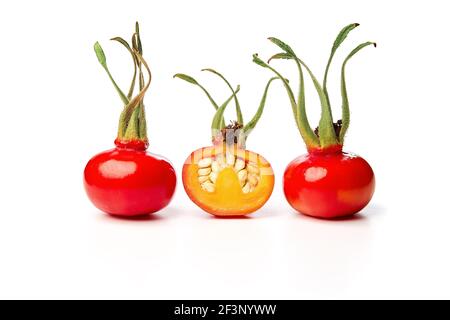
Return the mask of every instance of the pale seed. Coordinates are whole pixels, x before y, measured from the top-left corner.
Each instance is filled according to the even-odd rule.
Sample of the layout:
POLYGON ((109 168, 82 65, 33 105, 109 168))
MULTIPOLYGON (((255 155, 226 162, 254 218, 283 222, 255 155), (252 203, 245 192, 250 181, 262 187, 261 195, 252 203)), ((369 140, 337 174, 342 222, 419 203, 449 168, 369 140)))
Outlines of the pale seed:
POLYGON ((249 173, 258 174, 260 173, 260 171, 258 167, 252 164, 248 164, 247 167, 247 169, 249 173))
POLYGON ((211 168, 213 172, 218 172, 220 170, 220 166, 219 166, 218 162, 214 161, 212 161, 211 168))
POLYGON ((220 168, 224 168, 228 165, 226 165, 226 161, 223 156, 224 155, 219 155, 216 159, 217 162, 219 166, 219 170, 220 168))
POLYGON ((226 157, 226 162, 228 166, 234 166, 235 163, 235 159, 236 160, 234 155, 230 154, 227 154, 226 157))
POLYGON ((199 169, 198 171, 198 175, 201 176, 208 176, 211 172, 211 168, 202 168, 204 169, 199 169))
POLYGON ((209 179, 214 183, 216 182, 218 177, 218 173, 213 171, 209 176, 209 179))
POLYGON ((259 181, 258 180, 258 176, 254 175, 255 174, 251 174, 248 176, 248 180, 249 182, 252 186, 256 186, 257 185, 259 181))
POLYGON ((235 164, 234 168, 236 172, 238 172, 246 167, 244 166, 246 165, 244 160, 238 158, 235 163, 235 164))
POLYGON ((246 170, 244 169, 240 171, 239 171, 237 175, 238 175, 238 178, 241 183, 246 181, 248 174, 246 170))
POLYGON ((246 194, 250 192, 251 187, 249 183, 246 183, 244 187, 242 189, 243 193, 244 193, 246 194))
POLYGON ((204 190, 211 193, 215 191, 215 187, 214 184, 208 181, 209 182, 205 182, 201 185, 204 190))
POLYGON ((200 184, 201 184, 209 180, 209 177, 207 176, 201 176, 199 177, 198 178, 200 184))
POLYGON ((201 159, 198 163, 198 167, 201 168, 207 168, 211 166, 212 160, 211 158, 203 158, 205 159, 201 159))

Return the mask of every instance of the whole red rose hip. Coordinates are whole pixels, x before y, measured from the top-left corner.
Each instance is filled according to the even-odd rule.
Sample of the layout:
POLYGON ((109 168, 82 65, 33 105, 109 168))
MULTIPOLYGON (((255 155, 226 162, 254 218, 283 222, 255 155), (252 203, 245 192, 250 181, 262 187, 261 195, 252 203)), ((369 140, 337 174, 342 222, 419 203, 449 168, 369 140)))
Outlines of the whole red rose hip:
POLYGON ((124 108, 120 118, 118 135, 115 141, 116 148, 101 153, 93 157, 86 166, 84 173, 84 184, 88 197, 97 208, 111 215, 130 217, 150 214, 160 210, 168 205, 172 198, 176 187, 176 176, 175 171, 171 164, 162 157, 147 152, 148 144, 145 111, 143 102, 144 96, 149 87, 151 80, 151 72, 146 62, 143 58, 138 23, 133 37, 131 46, 123 39, 118 37, 111 39, 121 43, 129 52, 133 59, 135 73, 128 94, 123 93, 114 80, 107 67, 105 55, 99 43, 95 44, 94 48, 100 63, 107 73, 124 104, 124 108), (139 94, 133 96, 136 83, 139 87, 139 94), (144 68, 148 73, 148 78, 146 82, 143 73, 144 68))
POLYGON ((359 24, 351 24, 342 29, 333 44, 322 84, 317 79, 306 64, 297 56, 290 46, 276 38, 268 38, 284 51, 275 55, 269 60, 276 59, 287 59, 295 61, 299 73, 300 81, 299 95, 295 97, 289 83, 279 72, 263 61, 256 55, 254 55, 254 62, 261 66, 269 69, 281 78, 290 100, 295 120, 301 135, 307 146, 308 154, 298 157, 287 166, 284 176, 284 193, 290 205, 299 212, 310 216, 329 219, 350 216, 359 212, 371 201, 375 188, 375 178, 373 170, 364 159, 356 155, 342 151, 345 135, 349 126, 350 116, 345 77, 345 69, 348 61, 358 52, 365 47, 376 44, 372 42, 365 42, 356 47, 344 60, 341 71, 342 119, 335 123, 332 116, 329 96, 327 89, 327 76, 333 58, 336 51, 349 34, 359 24), (304 70, 308 73, 312 80, 320 99, 322 110, 319 126, 316 130, 312 130, 308 121, 305 108, 304 77, 304 70))
POLYGON ((92 158, 87 164, 84 175, 84 182, 86 191, 90 199, 97 208, 112 215, 125 216, 133 216, 144 215, 156 212, 167 206, 171 200, 176 186, 176 177, 175 172, 171 164, 163 158, 149 153, 145 151, 128 147, 119 146, 114 149, 100 153, 92 158))
POLYGON ((284 193, 290 205, 300 212, 312 216, 323 218, 336 218, 351 215, 360 211, 369 203, 374 192, 375 184, 375 178, 371 167, 364 159, 358 156, 337 150, 326 154, 312 152, 297 158, 287 166, 284 176, 284 193))

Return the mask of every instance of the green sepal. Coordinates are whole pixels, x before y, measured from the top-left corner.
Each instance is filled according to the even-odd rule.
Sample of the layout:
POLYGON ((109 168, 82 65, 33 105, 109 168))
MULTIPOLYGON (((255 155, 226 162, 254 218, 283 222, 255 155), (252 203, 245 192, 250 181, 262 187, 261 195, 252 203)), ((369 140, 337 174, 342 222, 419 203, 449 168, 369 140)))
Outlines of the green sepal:
POLYGON ((147 125, 145 109, 145 108, 142 102, 141 105, 139 107, 140 112, 139 117, 139 135, 140 139, 145 140, 147 139, 147 125))
POLYGON ((139 115, 144 114, 138 110, 145 107, 143 105, 143 100, 146 93, 150 85, 151 81, 151 73, 147 63, 139 53, 134 49, 134 53, 139 62, 143 64, 149 76, 147 83, 139 93, 127 104, 122 112, 119 123, 118 139, 127 139, 126 135, 127 136, 133 136, 134 138, 147 139, 147 134, 142 132, 139 128, 143 126, 146 128, 146 124, 142 124, 145 120, 139 115), (133 118, 135 114, 138 120, 136 123, 133 118), (131 125, 135 128, 130 128, 131 125))
POLYGON ((139 24, 137 21, 135 24, 136 43, 136 49, 142 57, 143 51, 142 43, 140 37, 140 29, 139 24))
MULTIPOLYGON (((312 130, 309 123, 308 116, 306 110, 306 101, 305 92, 304 75, 302 67, 298 60, 291 54, 285 52, 276 54, 269 59, 268 63, 275 59, 282 59, 289 60, 294 59, 296 63, 298 69, 299 77, 299 85, 297 101, 297 114, 294 114, 294 116, 304 122, 306 131, 308 131, 309 135, 316 137, 315 133, 312 130)), ((282 46, 290 48, 289 46, 283 43, 277 39, 279 44, 281 42, 282 46)), ((288 50, 293 53, 292 49, 288 50)))
POLYGON ((279 53, 274 55, 269 59, 267 63, 269 63, 273 60, 279 59, 292 60, 295 58, 291 55, 283 52, 284 53, 279 53))
POLYGON ((323 81, 323 90, 326 96, 329 105, 331 105, 327 88, 327 80, 330 67, 335 53, 340 46, 345 40, 350 32, 359 26, 359 24, 358 23, 354 23, 344 27, 338 34, 333 44, 326 68, 323 81))
MULTIPOLYGON (((139 115, 139 130, 140 134, 143 138, 147 139, 147 127, 145 111, 145 106, 142 100, 139 105, 140 112, 139 115)), ((136 22, 135 27, 135 32, 132 37, 132 46, 142 57, 143 53, 143 48, 140 35, 140 29, 139 24, 140 23, 136 22)), ((137 64, 139 72, 139 89, 142 90, 145 86, 145 82, 142 68, 142 64, 138 59, 137 64)), ((152 77, 151 71, 148 70, 149 81, 151 81, 152 77)))
POLYGON ((269 88, 271 84, 274 80, 281 79, 278 77, 272 77, 268 82, 266 86, 258 108, 255 114, 251 120, 245 125, 243 131, 244 131, 245 139, 246 140, 249 135, 254 128, 255 128, 261 117, 265 108, 266 100, 269 88))
MULTIPOLYGON (((180 73, 178 73, 173 76, 173 78, 178 78, 194 85, 198 86, 205 94, 210 102, 213 106, 216 111, 220 108, 219 107, 218 105, 207 90, 196 80, 192 77, 188 75, 180 73)), ((225 127, 225 119, 223 118, 222 117, 221 122, 222 127, 225 127)))
POLYGON ((232 95, 218 108, 213 118, 211 126, 212 133, 212 137, 213 141, 216 136, 225 126, 222 125, 221 119, 223 119, 224 111, 225 113, 226 108, 230 102, 234 99, 236 95, 240 90, 240 86, 238 85, 236 89, 237 90, 234 90, 232 95))
POLYGON ((342 65, 341 72, 341 85, 342 107, 342 125, 339 138, 340 143, 342 144, 344 143, 345 135, 348 129, 350 122, 350 117, 349 102, 347 92, 346 82, 345 75, 345 69, 348 62, 354 55, 364 48, 372 45, 376 47, 376 43, 372 42, 366 42, 359 45, 347 56, 342 65))
POLYGON ((279 39, 274 37, 270 37, 267 39, 276 45, 284 51, 285 51, 285 53, 291 56, 296 57, 296 55, 292 48, 287 44, 279 39))
POLYGON ((133 60, 134 70, 134 71, 131 84, 127 95, 129 101, 132 97, 134 91, 137 75, 137 63, 138 65, 137 59, 133 52, 132 48, 130 46, 127 41, 120 37, 116 37, 109 40, 115 41, 123 45, 131 55, 133 60))
POLYGON ((244 121, 241 109, 238 98, 237 97, 233 88, 227 79, 220 73, 215 70, 210 68, 202 69, 202 71, 205 71, 210 72, 216 75, 222 79, 230 89, 234 96, 235 106, 236 110, 237 122, 240 124, 244 124, 244 121))
POLYGON ((150 69, 142 56, 142 46, 139 33, 139 26, 136 21, 136 28, 132 38, 132 47, 127 41, 120 37, 114 37, 111 40, 121 43, 131 55, 133 60, 134 72, 129 90, 126 96, 116 83, 109 71, 106 61, 106 56, 102 48, 98 42, 94 43, 94 48, 98 61, 106 71, 125 106, 120 115, 118 133, 118 139, 123 140, 142 140, 147 141, 147 128, 144 103, 143 102, 144 97, 150 85, 152 78, 150 69), (133 97, 136 81, 138 74, 140 91, 135 97, 133 97), (142 66, 144 66, 148 74, 147 84, 145 83, 142 66))
MULTIPOLYGON (((178 78, 183 80, 189 83, 199 86, 200 84, 192 77, 185 74, 178 73, 173 76, 174 78, 178 78)), ((216 107, 216 111, 218 107, 216 103, 214 102, 211 103, 216 107)), ((208 96, 209 98, 209 93, 208 96)))
MULTIPOLYGON (((311 134, 313 133, 310 126, 307 115, 305 107, 306 100, 305 102, 304 76, 303 71, 301 65, 295 58, 295 54, 293 55, 289 53, 284 52, 273 55, 267 62, 269 65, 272 60, 284 59, 285 60, 294 60, 297 64, 299 75, 299 87, 297 99, 297 106, 294 111, 294 118, 301 122, 300 117, 304 117, 305 125, 306 123, 306 128, 311 134)), ((286 48, 291 48, 279 40, 274 38, 268 38, 274 40, 282 46, 286 48)), ((293 49, 288 50, 293 53, 293 49)))
POLYGON ((124 104, 125 105, 129 103, 129 99, 125 95, 116 82, 112 76, 107 65, 106 58, 105 54, 99 42, 94 43, 94 50, 98 59, 99 62, 105 70, 113 85, 119 95, 121 99, 124 104))
POLYGON ((139 118, 140 108, 138 107, 133 110, 133 111, 131 116, 128 122, 128 125, 126 129, 124 134, 123 139, 128 141, 132 140, 136 140, 140 139, 139 122, 139 118))
MULTIPOLYGON (((320 146, 318 137, 314 133, 310 126, 305 112, 300 113, 298 109, 299 108, 293 92, 290 86, 288 81, 275 69, 265 62, 259 58, 257 54, 253 54, 253 62, 257 64, 274 72, 277 76, 282 82, 286 90, 292 109, 294 116, 295 121, 301 135, 305 143, 309 147, 316 147, 320 146)), ((277 54, 270 59, 294 59, 293 55, 286 53, 281 54, 277 54)))
POLYGON ((334 145, 338 143, 334 127, 331 109, 323 89, 317 79, 314 75, 311 70, 294 52, 289 45, 286 44, 282 41, 276 38, 272 37, 268 39, 275 44, 287 53, 293 56, 297 63, 301 64, 305 68, 309 74, 313 82, 315 88, 319 96, 322 110, 321 114, 321 118, 319 124, 319 134, 320 146, 323 148, 334 145))

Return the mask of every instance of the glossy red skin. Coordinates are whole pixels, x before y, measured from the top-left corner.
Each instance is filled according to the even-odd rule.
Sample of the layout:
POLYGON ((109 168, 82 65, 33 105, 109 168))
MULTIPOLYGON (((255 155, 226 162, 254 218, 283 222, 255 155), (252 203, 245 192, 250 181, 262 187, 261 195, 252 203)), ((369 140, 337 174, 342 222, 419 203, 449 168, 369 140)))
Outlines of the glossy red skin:
POLYGON ((371 201, 375 188, 375 178, 373 170, 367 162, 362 158, 353 154, 338 151, 328 153, 312 152, 297 158, 287 166, 284 176, 284 193, 290 205, 296 210, 306 215, 318 218, 329 219, 351 216, 359 212, 371 201))
POLYGON ((162 157, 146 152, 144 147, 140 145, 125 149, 123 145, 116 143, 117 148, 103 152, 93 157, 86 166, 84 173, 84 184, 88 197, 96 207, 102 211, 114 216, 131 217, 146 215, 159 211, 169 204, 175 191, 176 183, 176 172, 170 163, 162 157))

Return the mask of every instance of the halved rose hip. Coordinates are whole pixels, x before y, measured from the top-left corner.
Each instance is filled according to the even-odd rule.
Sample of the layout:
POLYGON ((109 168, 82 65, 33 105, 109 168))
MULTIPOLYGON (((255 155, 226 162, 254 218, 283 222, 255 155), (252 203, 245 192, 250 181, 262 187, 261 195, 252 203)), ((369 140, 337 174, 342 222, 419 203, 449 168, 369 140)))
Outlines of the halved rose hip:
POLYGON ((204 210, 214 215, 221 216, 234 216, 245 215, 255 211, 263 206, 272 193, 274 182, 274 176, 270 164, 261 156, 252 152, 238 148, 234 149, 223 145, 218 145, 199 149, 193 152, 185 162, 182 175, 184 187, 191 200, 204 210))
POLYGON ((246 150, 246 141, 250 132, 254 129, 262 114, 270 84, 275 78, 270 79, 265 89, 259 108, 251 121, 244 125, 240 105, 237 97, 240 87, 234 90, 226 79, 219 73, 211 69, 204 69, 204 71, 212 72, 224 80, 232 92, 232 96, 220 106, 214 100, 206 89, 193 78, 184 74, 176 74, 175 76, 199 87, 204 91, 216 110, 212 125, 212 138, 213 146, 201 148, 192 153, 185 162, 182 175, 184 187, 190 199, 202 209, 215 216, 240 216, 249 214, 261 208, 271 196, 274 184, 274 175, 270 163, 259 154, 246 150), (233 99, 236 106, 237 120, 226 127, 223 116, 226 108, 233 99))

